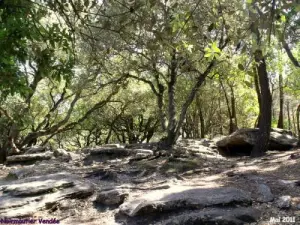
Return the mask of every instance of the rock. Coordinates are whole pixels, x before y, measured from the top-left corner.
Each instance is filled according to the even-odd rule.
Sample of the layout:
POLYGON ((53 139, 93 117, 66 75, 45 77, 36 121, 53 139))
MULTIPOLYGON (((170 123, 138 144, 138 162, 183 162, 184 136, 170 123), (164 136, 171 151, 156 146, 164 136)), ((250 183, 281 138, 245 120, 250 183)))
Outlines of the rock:
POLYGON ((148 157, 150 155, 143 153, 137 153, 135 157, 138 159, 143 159, 148 157))
MULTIPOLYGON (((243 150, 249 154, 256 142, 257 137, 259 130, 255 128, 243 128, 245 129, 240 129, 228 136, 216 142, 217 146, 222 149, 236 152, 240 151, 241 152, 243 150)), ((296 146, 298 141, 297 138, 288 134, 283 132, 279 133, 277 128, 275 131, 274 128, 271 132, 270 137, 270 142, 268 148, 270 150, 288 150, 296 146)))
POLYGON ((299 153, 297 154, 298 153, 294 153, 290 155, 289 159, 294 159, 292 160, 296 159, 299 159, 300 158, 300 154, 299 153))
POLYGON ((230 225, 240 225, 255 222, 259 219, 260 213, 258 210, 251 208, 230 208, 226 209, 207 209, 196 212, 184 213, 181 215, 176 216, 157 224, 160 225, 181 225, 186 224, 190 225, 207 224, 230 225))
POLYGON ((55 157, 68 157, 69 158, 70 157, 67 151, 63 149, 59 148, 57 149, 55 149, 53 153, 55 157))
POLYGON ((290 131, 282 130, 284 129, 273 128, 270 135, 270 139, 269 150, 289 150, 297 146, 298 140, 298 138, 294 136, 291 135, 290 131), (280 130, 282 131, 279 131, 280 130))
POLYGON ((135 149, 117 148, 108 148, 98 147, 100 148, 95 148, 90 150, 90 155, 112 155, 116 157, 122 157, 131 155, 135 155, 140 153, 150 155, 148 156, 153 155, 153 151, 148 149, 135 149))
POLYGON ((132 217, 143 214, 148 214, 154 212, 163 212, 188 209, 201 209, 206 207, 224 205, 249 205, 252 201, 250 195, 241 190, 235 188, 227 187, 204 189, 206 188, 197 188, 182 186, 175 186, 169 189, 157 191, 153 191, 143 196, 124 203, 119 207, 120 211, 125 214, 132 217))
POLYGON ((202 139, 198 140, 190 139, 183 139, 179 141, 175 147, 175 151, 176 150, 180 153, 186 153, 202 158, 206 158, 206 157, 210 158, 214 158, 219 157, 219 151, 215 148, 217 148, 216 143, 208 139, 202 139))
POLYGON ((155 142, 152 142, 150 143, 141 143, 131 144, 127 144, 126 143, 125 148, 132 149, 147 149, 152 150, 157 148, 157 144, 159 143, 155 142))
POLYGON ((80 160, 81 156, 80 158, 80 155, 73 152, 69 152, 63 149, 57 148, 59 149, 55 149, 54 152, 53 151, 55 157, 62 158, 68 160, 80 160))
POLYGON ((35 172, 34 167, 32 164, 31 166, 29 166, 17 169, 11 170, 7 176, 9 178, 13 178, 20 179, 24 178, 29 175, 34 173, 35 172))
POLYGON ((95 148, 90 150, 90 155, 113 155, 117 157, 125 156, 129 156, 130 154, 130 150, 123 148, 105 148, 101 147, 99 148, 95 148))
POLYGON ((25 148, 25 154, 28 154, 41 153, 45 152, 47 149, 47 147, 43 146, 33 146, 25 148))
POLYGON ((103 144, 105 145, 101 145, 101 147, 106 148, 122 148, 124 147, 119 144, 103 144))
POLYGON ((278 180, 279 184, 287 186, 286 185, 292 186, 290 187, 300 186, 300 181, 298 180, 279 180, 279 182, 278 180))
POLYGON ((129 193, 127 190, 115 189, 113 190, 100 192, 97 197, 95 201, 98 203, 99 203, 110 206, 113 205, 118 205, 122 204, 127 197, 128 197, 129 193))
POLYGON ((217 151, 214 149, 204 146, 200 146, 202 145, 198 146, 197 148, 190 149, 190 152, 193 153, 200 153, 210 155, 218 155, 218 151, 217 151))
POLYGON ((276 202, 277 207, 281 209, 286 209, 290 208, 291 204, 291 196, 281 196, 276 202))
POLYGON ((24 197, 29 196, 33 196, 50 192, 56 189, 70 187, 74 186, 74 183, 70 180, 59 180, 55 181, 51 180, 47 180, 42 182, 40 181, 33 181, 30 183, 19 184, 11 185, 5 187, 1 190, 5 193, 9 193, 12 196, 20 196, 24 197))
POLYGON ((76 161, 76 160, 80 160, 81 158, 80 154, 72 152, 68 152, 68 154, 71 160, 76 161))
POLYGON ((86 181, 82 182, 79 177, 68 173, 59 173, 57 174, 52 174, 41 176, 37 176, 15 181, 13 184, 1 186, 3 193, 0 199, 0 217, 18 217, 31 216, 39 210, 41 210, 53 205, 62 200, 68 198, 84 198, 93 194, 94 188, 92 184, 86 181))
POLYGON ((134 154, 145 154, 149 156, 153 155, 154 154, 152 150, 144 149, 133 149, 129 151, 134 154))
POLYGON ((43 153, 29 154, 22 155, 18 155, 8 156, 6 162, 9 164, 14 163, 31 162, 32 162, 40 160, 48 160, 52 158, 53 157, 53 153, 51 152, 47 152, 43 153))
POLYGON ((267 185, 263 184, 258 184, 257 187, 257 193, 259 196, 257 200, 258 201, 264 203, 270 202, 274 200, 274 197, 272 193, 270 188, 267 185))

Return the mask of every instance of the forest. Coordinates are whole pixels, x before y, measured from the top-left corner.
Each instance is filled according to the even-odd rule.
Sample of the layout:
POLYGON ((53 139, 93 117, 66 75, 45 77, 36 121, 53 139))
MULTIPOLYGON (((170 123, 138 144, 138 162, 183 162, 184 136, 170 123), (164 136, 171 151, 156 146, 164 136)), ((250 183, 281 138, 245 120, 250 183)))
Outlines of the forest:
POLYGON ((13 218, 40 218, 41 223, 48 223, 101 225, 124 224, 140 225, 149 224, 210 224, 233 225, 287 222, 299 225, 300 217, 299 176, 300 158, 300 0, 0 0, 0 221, 7 224, 14 223, 13 218))
POLYGON ((258 127, 260 132, 259 140, 252 152, 252 156, 260 156, 265 151, 271 127, 286 128, 299 136, 299 96, 300 92, 299 63, 299 16, 300 6, 297 1, 251 1, 167 1, 125 1, 71 0, 57 1, 4 0, 0 1, 1 13, 0 41, 1 49, 0 105, 1 149, 5 152, 8 148, 12 151, 36 144, 56 146, 69 149, 100 145, 106 143, 137 143, 153 141, 160 141, 162 148, 170 149, 179 137, 188 138, 202 138, 233 133, 237 128, 250 127, 258 127))

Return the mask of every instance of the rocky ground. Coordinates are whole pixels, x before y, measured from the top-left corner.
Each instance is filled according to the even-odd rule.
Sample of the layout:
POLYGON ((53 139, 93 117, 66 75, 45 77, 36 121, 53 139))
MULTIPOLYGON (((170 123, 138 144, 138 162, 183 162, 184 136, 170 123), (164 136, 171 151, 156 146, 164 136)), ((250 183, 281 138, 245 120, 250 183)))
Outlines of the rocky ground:
POLYGON ((224 157, 219 155, 214 142, 206 140, 197 141, 193 140, 182 140, 171 153, 165 151, 155 152, 149 149, 153 146, 125 146, 112 145, 89 149, 84 149, 77 152, 70 153, 60 149, 53 151, 48 151, 44 149, 29 149, 27 154, 10 157, 7 165, 0 165, 0 219, 6 219, 3 224, 9 224, 9 219, 54 219, 59 220, 61 224, 74 224, 101 225, 128 224, 132 225, 147 224, 165 225, 174 224, 219 224, 223 225, 246 224, 300 224, 300 151, 295 149, 288 151, 273 151, 258 159, 252 159, 246 156, 238 157, 224 157))

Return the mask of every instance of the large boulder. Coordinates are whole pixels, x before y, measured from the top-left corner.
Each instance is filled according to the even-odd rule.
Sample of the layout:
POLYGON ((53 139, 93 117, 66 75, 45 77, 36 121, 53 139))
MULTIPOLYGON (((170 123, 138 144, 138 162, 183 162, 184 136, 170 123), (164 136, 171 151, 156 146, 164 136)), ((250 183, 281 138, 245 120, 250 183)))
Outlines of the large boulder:
MULTIPOLYGON (((256 142, 259 131, 259 129, 255 128, 244 128, 238 130, 230 135, 220 140, 216 143, 219 149, 226 151, 231 151, 226 154, 243 153, 247 153, 249 154, 256 142)), ((289 150, 297 146, 298 139, 289 132, 285 130, 281 129, 272 129, 270 135, 270 140, 268 150, 289 150)))
POLYGON ((161 213, 175 211, 179 210, 194 209, 202 209, 206 207, 233 205, 249 205, 252 201, 250 195, 241 190, 234 188, 229 187, 213 188, 197 188, 182 186, 176 186, 165 190, 153 191, 143 196, 124 203, 119 207, 120 211, 121 212, 131 217, 139 215, 147 214, 157 212, 161 213))

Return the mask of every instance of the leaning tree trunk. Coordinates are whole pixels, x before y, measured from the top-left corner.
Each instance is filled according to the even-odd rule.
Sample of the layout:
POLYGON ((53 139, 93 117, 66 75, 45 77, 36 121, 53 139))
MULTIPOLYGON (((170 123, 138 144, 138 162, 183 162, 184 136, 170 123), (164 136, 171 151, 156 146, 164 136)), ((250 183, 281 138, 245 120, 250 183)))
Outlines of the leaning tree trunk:
POLYGON ((272 101, 271 94, 269 86, 269 81, 267 72, 265 59, 261 50, 256 50, 255 55, 254 53, 255 59, 256 64, 257 62, 257 70, 259 82, 261 93, 260 92, 261 100, 261 107, 259 129, 257 140, 255 145, 251 153, 251 157, 258 157, 264 155, 267 150, 268 147, 271 128, 271 111, 272 101))
POLYGON ((279 96, 280 100, 279 104, 280 108, 279 113, 278 123, 277 127, 282 129, 284 128, 283 119, 283 107, 284 101, 283 84, 283 78, 281 72, 279 75, 279 96))

